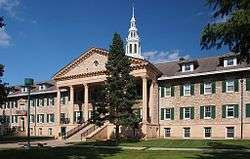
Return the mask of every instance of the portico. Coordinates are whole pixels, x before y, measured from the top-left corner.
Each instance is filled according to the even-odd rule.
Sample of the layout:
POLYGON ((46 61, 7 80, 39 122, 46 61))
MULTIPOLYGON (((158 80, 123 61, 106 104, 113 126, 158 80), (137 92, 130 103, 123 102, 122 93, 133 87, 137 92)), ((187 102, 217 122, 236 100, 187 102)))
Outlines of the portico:
MULTIPOLYGON (((98 89, 98 85, 104 84, 106 79, 105 70, 105 64, 107 60, 108 52, 102 49, 92 48, 68 65, 58 72, 53 78, 56 82, 57 92, 57 122, 59 127, 63 125, 68 127, 66 129, 71 129, 80 124, 73 119, 76 119, 75 114, 78 111, 83 112, 83 115, 81 116, 82 122, 87 122, 91 115, 92 107, 91 101, 93 100, 91 95, 93 94, 95 88, 98 89), (66 124, 61 122, 61 113, 65 113, 63 112, 68 112, 66 116, 70 120, 66 124), (62 90, 66 90, 69 97, 65 100, 69 102, 61 102, 66 99, 62 99, 62 90), (65 107, 62 105, 64 104, 68 105, 65 107), (77 98, 82 97, 84 98, 77 98)), ((132 65, 133 71, 130 73, 135 76, 136 79, 139 84, 138 87, 142 87, 141 92, 142 95, 141 104, 137 104, 136 108, 142 110, 142 124, 158 124, 158 111, 157 105, 158 99, 157 95, 158 87, 156 80, 160 73, 155 67, 145 60, 134 58, 132 58, 132 65)))

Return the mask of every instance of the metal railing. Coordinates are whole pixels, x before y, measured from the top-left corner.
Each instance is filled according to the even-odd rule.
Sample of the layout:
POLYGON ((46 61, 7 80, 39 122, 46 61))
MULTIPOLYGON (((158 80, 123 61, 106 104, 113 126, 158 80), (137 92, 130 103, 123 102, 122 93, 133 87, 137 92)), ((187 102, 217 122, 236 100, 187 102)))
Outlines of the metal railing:
POLYGON ((72 129, 67 132, 66 133, 65 137, 64 138, 66 139, 72 136, 81 130, 85 127, 89 125, 90 124, 87 120, 86 122, 84 122, 81 124, 72 129))
POLYGON ((94 125, 92 126, 81 134, 81 138, 87 137, 87 136, 93 132, 98 128, 100 127, 98 126, 94 125))

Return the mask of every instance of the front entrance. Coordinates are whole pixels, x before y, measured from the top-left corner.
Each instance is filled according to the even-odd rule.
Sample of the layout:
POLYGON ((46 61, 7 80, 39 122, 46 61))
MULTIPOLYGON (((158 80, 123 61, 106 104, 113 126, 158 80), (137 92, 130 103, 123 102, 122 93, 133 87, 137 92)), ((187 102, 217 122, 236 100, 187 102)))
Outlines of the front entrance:
POLYGON ((20 120, 21 124, 20 122, 20 127, 21 131, 25 131, 25 122, 24 117, 21 117, 20 120))
POLYGON ((66 127, 61 127, 61 135, 63 138, 66 134, 66 127))

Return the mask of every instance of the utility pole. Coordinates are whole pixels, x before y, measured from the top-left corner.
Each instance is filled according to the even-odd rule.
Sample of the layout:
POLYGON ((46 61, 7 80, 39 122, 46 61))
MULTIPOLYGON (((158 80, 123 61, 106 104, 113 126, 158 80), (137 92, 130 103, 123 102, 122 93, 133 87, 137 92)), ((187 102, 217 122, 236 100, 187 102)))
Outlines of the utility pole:
POLYGON ((24 81, 25 88, 26 86, 28 89, 28 101, 27 116, 27 138, 28 136, 27 143, 27 149, 30 149, 31 148, 30 139, 30 94, 32 87, 34 83, 34 80, 30 78, 25 78, 24 81))

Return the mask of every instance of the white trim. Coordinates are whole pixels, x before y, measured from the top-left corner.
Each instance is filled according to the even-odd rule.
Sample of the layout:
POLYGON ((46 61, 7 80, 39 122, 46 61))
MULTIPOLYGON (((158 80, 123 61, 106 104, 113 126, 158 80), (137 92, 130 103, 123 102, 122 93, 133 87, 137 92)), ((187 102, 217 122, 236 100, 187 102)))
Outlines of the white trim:
POLYGON ((231 93, 235 92, 235 81, 232 79, 228 80, 226 80, 226 93, 231 93), (228 90, 229 82, 233 82, 233 90, 230 91, 228 90))
MULTIPOLYGON (((204 95, 208 95, 212 94, 213 90, 212 89, 213 89, 212 82, 205 82, 203 86, 204 86, 204 95), (206 86, 207 84, 211 85, 211 91, 212 92, 206 92, 206 86)), ((201 82, 201 84, 202 84, 202 83, 201 82)))
POLYGON ((204 139, 211 139, 212 137, 212 127, 203 127, 203 135, 204 139), (206 133, 205 130, 206 128, 210 128, 210 137, 206 137, 205 134, 206 133))
POLYGON ((190 107, 183 107, 183 119, 186 120, 191 120, 192 114, 192 108, 190 107), (189 109, 189 116, 191 117, 187 118, 185 116, 185 110, 188 109, 189 109))
POLYGON ((236 134, 235 133, 235 126, 228 126, 229 127, 225 127, 225 139, 234 139, 236 134), (228 128, 229 128, 232 127, 234 130, 234 137, 227 137, 227 132, 228 128))
POLYGON ((244 71, 250 70, 250 67, 243 67, 245 68, 240 68, 225 70, 217 71, 213 71, 200 73, 196 73, 185 75, 179 75, 173 76, 161 77, 157 79, 159 80, 164 80, 175 79, 189 77, 203 76, 206 75, 218 74, 223 73, 233 72, 244 71))
POLYGON ((171 138, 171 128, 169 127, 164 127, 164 138, 171 138), (166 133, 165 133, 167 128, 168 129, 170 130, 169 134, 170 132, 170 136, 168 137, 166 137, 166 133))
MULTIPOLYGON (((38 92, 34 92, 30 93, 30 95, 35 95, 44 94, 55 93, 58 91, 56 90, 52 90, 50 91, 46 91, 38 92)), ((8 95, 8 97, 12 97, 27 96, 28 94, 29 93, 19 93, 21 94, 12 95, 8 95)), ((61 92, 65 92, 68 90, 64 89, 66 90, 63 89, 59 91, 61 92)))
POLYGON ((190 139, 191 137, 191 128, 189 127, 183 127, 183 139, 190 139), (185 137, 185 129, 189 129, 190 130, 189 133, 189 137, 185 137))
POLYGON ((210 105, 206 106, 204 106, 204 113, 203 116, 204 114, 204 119, 211 119, 212 117, 212 106, 210 105), (206 112, 206 107, 209 107, 210 109, 210 117, 207 117, 205 116, 206 112))
POLYGON ((235 118, 235 109, 234 105, 226 105, 226 118, 235 118), (228 116, 228 107, 232 107, 233 109, 233 116, 228 116))

